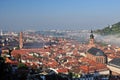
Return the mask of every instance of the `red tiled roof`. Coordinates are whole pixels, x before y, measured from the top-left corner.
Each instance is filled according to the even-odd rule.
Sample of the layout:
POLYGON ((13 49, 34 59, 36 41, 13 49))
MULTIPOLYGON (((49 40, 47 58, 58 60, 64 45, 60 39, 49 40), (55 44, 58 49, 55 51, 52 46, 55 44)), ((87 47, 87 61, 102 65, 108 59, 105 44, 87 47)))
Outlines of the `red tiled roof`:
POLYGON ((68 69, 66 68, 61 68, 56 71, 59 73, 67 73, 68 71, 68 69))
POLYGON ((87 72, 92 72, 90 71, 94 72, 96 70, 100 71, 98 70, 109 69, 104 65, 106 64, 97 63, 93 61, 86 58, 82 58, 81 61, 88 64, 84 65, 82 65, 79 67, 82 71, 87 72))
POLYGON ((13 61, 8 58, 6 58, 5 63, 16 64, 17 66, 18 62, 17 61, 13 61))

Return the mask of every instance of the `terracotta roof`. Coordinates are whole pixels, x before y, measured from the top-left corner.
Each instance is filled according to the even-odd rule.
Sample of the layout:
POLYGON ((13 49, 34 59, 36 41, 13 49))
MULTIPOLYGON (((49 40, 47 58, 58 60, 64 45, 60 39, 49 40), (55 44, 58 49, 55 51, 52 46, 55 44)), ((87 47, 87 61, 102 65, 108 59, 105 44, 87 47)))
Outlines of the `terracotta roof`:
POLYGON ((57 72, 60 73, 67 73, 68 71, 68 69, 66 68, 61 68, 57 69, 57 72))
POLYGON ((13 61, 8 58, 6 58, 5 63, 16 64, 17 66, 18 62, 17 61, 13 61))
POLYGON ((82 62, 86 64, 80 65, 79 69, 80 68, 83 72, 84 70, 87 74, 88 70, 90 72, 94 72, 96 70, 101 71, 99 70, 103 70, 106 69, 104 70, 108 69, 105 64, 97 63, 93 61, 86 58, 82 58, 81 61, 82 62))

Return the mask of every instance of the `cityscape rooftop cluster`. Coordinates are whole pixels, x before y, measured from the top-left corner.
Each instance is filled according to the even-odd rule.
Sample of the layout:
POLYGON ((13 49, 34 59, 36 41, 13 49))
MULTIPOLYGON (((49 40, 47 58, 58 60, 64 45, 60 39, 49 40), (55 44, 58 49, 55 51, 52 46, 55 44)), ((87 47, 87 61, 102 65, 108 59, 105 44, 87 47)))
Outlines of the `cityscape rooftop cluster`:
MULTIPOLYGON (((19 80, 19 75, 22 76, 24 76, 20 73, 26 73, 25 79, 26 80, 31 78, 30 76, 37 75, 41 76, 41 80, 46 80, 44 79, 47 75, 51 75, 56 74, 56 75, 61 74, 67 75, 66 80, 69 79, 75 79, 79 78, 80 80, 87 79, 94 80, 95 78, 99 80, 99 79, 104 78, 114 80, 115 78, 117 79, 120 74, 120 63, 119 65, 120 59, 120 48, 115 46, 109 45, 105 46, 103 45, 99 45, 95 39, 94 36, 93 32, 91 31, 88 43, 81 43, 74 40, 64 38, 60 37, 54 37, 44 36, 33 33, 24 32, 20 32, 20 34, 16 35, 7 35, 7 36, 2 34, 1 37, 0 42, 1 40, 0 46, 1 44, 1 57, 4 57, 5 61, 5 64, 9 64, 11 68, 12 72, 11 74, 7 74, 8 77, 8 75, 10 76, 17 75, 16 78, 17 79, 19 80), (43 43, 38 48, 34 48, 32 45, 34 42, 38 44, 43 43), (31 44, 31 48, 24 47, 29 44, 31 44), (118 76, 116 77, 113 76, 118 76), (32 71, 32 75, 31 73, 32 71)), ((2 64, 2 59, 1 62, 2 64)), ((35 76, 33 77, 36 78, 35 76)))

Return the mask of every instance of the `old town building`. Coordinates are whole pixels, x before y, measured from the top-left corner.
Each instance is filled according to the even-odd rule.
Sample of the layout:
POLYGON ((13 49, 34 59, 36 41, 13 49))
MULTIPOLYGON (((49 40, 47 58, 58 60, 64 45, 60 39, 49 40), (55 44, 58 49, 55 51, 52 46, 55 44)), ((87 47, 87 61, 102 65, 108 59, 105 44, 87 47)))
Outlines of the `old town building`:
POLYGON ((91 32, 89 42, 88 46, 89 48, 97 46, 95 44, 94 34, 93 36, 93 31, 91 29, 91 32))
POLYGON ((88 58, 98 63, 103 63, 103 64, 107 63, 107 58, 103 51, 94 47, 90 48, 87 52, 87 58, 88 58))
POLYGON ((119 75, 120 73, 120 58, 115 58, 109 62, 107 66, 112 72, 112 74, 114 74, 119 75))

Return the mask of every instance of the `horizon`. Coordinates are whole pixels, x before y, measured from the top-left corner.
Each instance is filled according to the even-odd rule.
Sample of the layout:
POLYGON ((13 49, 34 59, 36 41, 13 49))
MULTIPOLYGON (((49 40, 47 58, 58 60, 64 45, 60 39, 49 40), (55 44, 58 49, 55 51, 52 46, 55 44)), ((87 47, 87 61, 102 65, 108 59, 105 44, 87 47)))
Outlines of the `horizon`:
POLYGON ((90 30, 101 29, 109 25, 111 25, 120 21, 120 15, 119 17, 120 11, 119 9, 120 5, 119 6, 120 1, 118 0, 95 0, 89 0, 91 1, 85 0, 46 0, 48 1, 40 0, 35 0, 37 1, 29 0, 19 0, 21 1, 15 0, 0 0, 0 29, 5 30, 15 31, 32 30, 39 30, 37 31, 44 30, 90 30))

